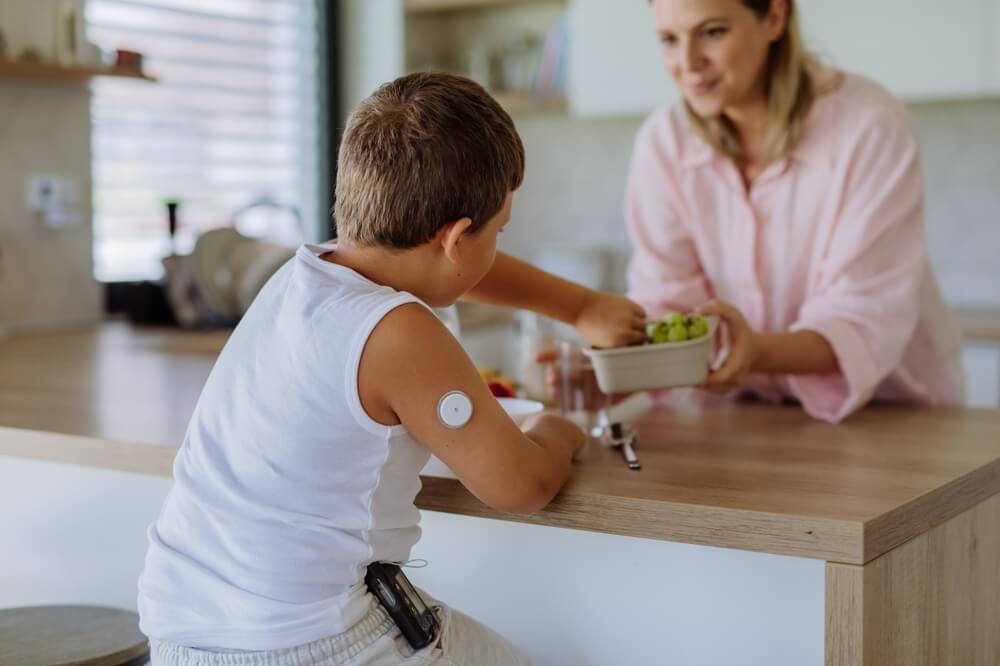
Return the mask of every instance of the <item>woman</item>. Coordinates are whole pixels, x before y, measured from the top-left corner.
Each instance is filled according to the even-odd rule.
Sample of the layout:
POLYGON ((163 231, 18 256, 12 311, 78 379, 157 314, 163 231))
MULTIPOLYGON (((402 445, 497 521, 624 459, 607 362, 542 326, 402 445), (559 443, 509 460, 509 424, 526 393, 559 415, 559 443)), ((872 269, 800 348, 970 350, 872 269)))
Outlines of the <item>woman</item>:
POLYGON ((804 52, 792 0, 653 0, 652 6, 666 66, 683 95, 680 105, 655 111, 638 131, 625 194, 627 222, 634 251, 629 268, 630 295, 653 316, 673 309, 719 315, 729 330, 730 354, 705 380, 704 388, 720 391, 736 389, 769 401, 793 399, 814 417, 836 423, 872 399, 927 404, 961 403, 964 389, 959 335, 940 294, 926 255, 923 221, 923 192, 917 146, 904 107, 875 83, 823 67, 804 52))

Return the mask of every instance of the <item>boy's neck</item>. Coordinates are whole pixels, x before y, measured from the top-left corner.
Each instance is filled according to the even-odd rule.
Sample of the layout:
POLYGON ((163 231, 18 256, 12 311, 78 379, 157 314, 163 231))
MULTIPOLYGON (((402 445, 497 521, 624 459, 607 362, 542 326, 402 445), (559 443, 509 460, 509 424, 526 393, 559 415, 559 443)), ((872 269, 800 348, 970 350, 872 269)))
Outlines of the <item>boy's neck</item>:
POLYGON ((433 250, 429 245, 425 245, 405 250, 398 250, 379 247, 359 247, 339 241, 336 250, 320 255, 323 260, 349 268, 375 283, 411 293, 430 305, 439 299, 428 287, 436 282, 428 277, 436 268, 436 263, 430 254, 433 250))

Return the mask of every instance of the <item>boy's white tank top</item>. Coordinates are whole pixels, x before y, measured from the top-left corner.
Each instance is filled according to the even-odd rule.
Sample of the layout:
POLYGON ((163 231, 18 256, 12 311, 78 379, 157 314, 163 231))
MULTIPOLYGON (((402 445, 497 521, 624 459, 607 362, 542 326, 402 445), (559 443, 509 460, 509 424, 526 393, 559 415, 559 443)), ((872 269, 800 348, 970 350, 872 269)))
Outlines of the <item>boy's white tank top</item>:
POLYGON ((361 352, 374 326, 392 309, 418 298, 374 283, 349 269, 318 258, 335 245, 305 246, 267 283, 224 347, 204 387, 174 465, 174 485, 148 534, 149 546, 139 584, 140 627, 148 637, 186 646, 263 650, 294 646, 343 632, 365 615, 372 600, 363 583, 365 568, 372 561, 405 561, 420 534, 419 513, 413 502, 420 488, 419 473, 430 454, 400 426, 384 426, 372 420, 362 408, 356 385, 361 352))

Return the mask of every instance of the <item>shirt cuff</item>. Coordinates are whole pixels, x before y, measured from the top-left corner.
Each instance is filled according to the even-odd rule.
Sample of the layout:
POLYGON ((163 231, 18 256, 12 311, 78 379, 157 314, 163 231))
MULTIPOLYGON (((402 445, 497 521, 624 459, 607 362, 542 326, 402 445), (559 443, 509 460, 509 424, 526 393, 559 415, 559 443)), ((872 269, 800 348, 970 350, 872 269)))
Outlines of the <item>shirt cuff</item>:
POLYGON ((800 402, 807 413, 812 417, 833 423, 839 422, 869 401, 880 380, 874 368, 874 363, 862 338, 851 324, 842 320, 830 319, 821 321, 801 322, 792 325, 790 331, 810 330, 824 337, 831 346, 837 358, 840 370, 836 373, 788 375, 788 384, 793 394, 800 402))

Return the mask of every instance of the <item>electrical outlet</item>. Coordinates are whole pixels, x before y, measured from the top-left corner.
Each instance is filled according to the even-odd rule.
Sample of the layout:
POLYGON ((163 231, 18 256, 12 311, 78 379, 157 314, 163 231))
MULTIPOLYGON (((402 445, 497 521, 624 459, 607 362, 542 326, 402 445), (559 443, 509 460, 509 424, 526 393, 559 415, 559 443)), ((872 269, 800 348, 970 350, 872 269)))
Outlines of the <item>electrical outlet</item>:
POLYGON ((27 179, 25 201, 28 212, 38 216, 42 223, 49 228, 63 228, 77 226, 83 221, 78 207, 80 202, 79 186, 76 180, 70 177, 51 174, 30 174, 27 179))
POLYGON ((25 199, 27 211, 35 213, 43 213, 58 207, 60 200, 61 180, 59 176, 48 174, 30 174, 27 180, 26 195, 25 199))

